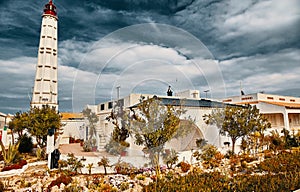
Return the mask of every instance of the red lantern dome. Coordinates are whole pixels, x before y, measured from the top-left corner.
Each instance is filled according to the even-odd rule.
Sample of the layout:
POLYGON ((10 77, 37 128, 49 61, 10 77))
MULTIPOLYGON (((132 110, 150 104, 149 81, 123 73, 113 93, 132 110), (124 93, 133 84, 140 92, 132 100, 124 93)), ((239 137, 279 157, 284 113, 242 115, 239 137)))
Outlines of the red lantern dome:
POLYGON ((56 10, 56 6, 53 4, 52 0, 50 0, 49 3, 46 4, 44 10, 44 14, 51 14, 49 15, 57 16, 56 10))

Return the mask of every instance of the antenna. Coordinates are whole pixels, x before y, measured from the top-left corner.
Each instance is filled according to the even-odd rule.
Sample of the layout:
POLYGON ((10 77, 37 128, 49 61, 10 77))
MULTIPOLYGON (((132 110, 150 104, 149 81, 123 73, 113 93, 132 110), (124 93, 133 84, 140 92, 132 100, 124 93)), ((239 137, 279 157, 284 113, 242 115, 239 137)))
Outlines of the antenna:
POLYGON ((118 86, 116 87, 117 91, 117 98, 119 101, 120 97, 120 88, 122 87, 118 86))
POLYGON ((245 95, 245 94, 242 88, 242 81, 240 81, 240 93, 241 95, 245 95))
POLYGON ((32 86, 30 92, 29 90, 27 94, 28 96, 29 101, 30 100, 31 103, 32 99, 30 95, 32 95, 33 89, 33 88, 32 86))

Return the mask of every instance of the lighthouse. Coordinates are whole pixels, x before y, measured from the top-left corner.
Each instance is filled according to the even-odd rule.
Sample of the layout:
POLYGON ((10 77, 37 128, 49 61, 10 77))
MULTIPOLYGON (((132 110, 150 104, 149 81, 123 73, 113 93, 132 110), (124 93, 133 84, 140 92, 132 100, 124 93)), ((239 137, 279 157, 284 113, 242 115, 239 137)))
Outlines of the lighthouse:
MULTIPOLYGON (((57 25, 58 19, 56 11, 56 7, 51 0, 45 5, 44 10, 42 17, 42 20, 38 53, 38 59, 36 67, 36 71, 32 98, 31 103, 31 108, 38 107, 36 108, 41 108, 46 105, 58 111, 58 89, 57 72, 58 68, 57 61, 57 42, 58 30, 57 25)), ((52 169, 60 157, 56 155, 56 150, 54 135, 54 129, 49 128, 48 132, 47 141, 47 147, 46 152, 48 155, 48 168, 52 169)))
POLYGON ((52 0, 48 0, 50 1, 45 5, 43 14, 42 19, 40 38, 38 52, 38 59, 36 67, 36 71, 32 98, 31 103, 31 107, 35 107, 40 108, 44 105, 47 105, 58 110, 58 92, 57 69, 57 42, 58 30, 57 25, 58 19, 56 10, 56 6, 53 4, 52 0))

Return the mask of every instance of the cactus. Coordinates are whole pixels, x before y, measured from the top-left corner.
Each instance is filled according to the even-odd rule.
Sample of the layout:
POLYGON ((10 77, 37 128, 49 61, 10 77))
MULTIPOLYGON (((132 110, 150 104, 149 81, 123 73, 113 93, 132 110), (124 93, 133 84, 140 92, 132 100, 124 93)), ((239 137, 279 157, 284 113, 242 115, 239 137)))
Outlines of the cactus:
POLYGON ((7 150, 5 148, 2 142, 2 140, 0 143, 1 147, 4 160, 5 165, 9 165, 17 162, 22 158, 20 158, 20 154, 18 150, 19 147, 19 143, 11 145, 10 143, 9 146, 7 150))

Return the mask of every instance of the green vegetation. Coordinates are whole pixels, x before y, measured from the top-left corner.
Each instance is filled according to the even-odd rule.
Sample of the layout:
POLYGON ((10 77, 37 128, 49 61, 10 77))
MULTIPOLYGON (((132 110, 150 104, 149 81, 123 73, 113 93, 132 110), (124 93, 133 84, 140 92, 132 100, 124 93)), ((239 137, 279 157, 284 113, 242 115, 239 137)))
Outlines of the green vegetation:
POLYGON ((224 109, 219 109, 213 110, 211 114, 207 114, 203 116, 206 124, 212 125, 216 125, 219 129, 220 134, 226 136, 230 136, 232 143, 232 152, 234 152, 235 142, 236 144, 237 139, 248 136, 252 133, 257 131, 263 135, 264 130, 271 127, 271 125, 263 115, 259 113, 259 109, 255 106, 248 105, 244 107, 232 107, 228 106, 224 109))
POLYGON ((19 136, 19 140, 20 144, 18 149, 20 153, 31 153, 33 148, 33 146, 32 137, 31 137, 26 134, 22 135, 20 138, 19 136))
POLYGON ((9 144, 9 146, 7 150, 5 148, 1 140, 0 141, 0 142, 4 163, 6 166, 9 165, 19 162, 21 159, 21 157, 18 149, 19 147, 19 142, 16 144, 12 144, 14 145, 9 144))
POLYGON ((96 147, 96 142, 95 138, 97 137, 96 134, 96 124, 99 120, 98 116, 88 108, 87 108, 82 111, 82 112, 85 118, 88 122, 89 130, 89 137, 88 141, 85 142, 85 151, 92 151, 90 150, 94 147, 96 147))
POLYGON ((216 171, 208 173, 195 170, 190 172, 186 175, 182 176, 166 174, 165 177, 159 178, 154 182, 147 186, 144 186, 143 191, 146 192, 155 191, 159 192, 176 191, 246 191, 254 191, 258 192, 263 191, 269 192, 276 191, 292 191, 300 188, 300 151, 295 151, 293 152, 284 152, 278 155, 274 155, 270 158, 262 162, 257 165, 257 171, 261 171, 253 174, 253 172, 236 172, 231 176, 226 172, 222 173, 216 171))
POLYGON ((132 116, 133 120, 131 122, 130 132, 135 138, 135 143, 138 145, 144 146, 148 151, 151 163, 156 169, 156 171, 159 175, 160 169, 159 162, 159 158, 160 154, 164 147, 165 143, 171 140, 176 134, 180 126, 180 115, 184 112, 181 108, 177 109, 169 105, 166 106, 161 104, 160 100, 156 98, 153 98, 145 100, 141 100, 141 102, 135 109, 131 109, 133 114, 132 116))
POLYGON ((36 140, 38 144, 43 149, 46 145, 47 140, 47 136, 50 130, 54 133, 56 137, 59 132, 61 125, 61 117, 56 111, 56 110, 51 108, 51 107, 47 105, 40 108, 31 108, 30 111, 21 113, 17 113, 9 124, 9 128, 14 132, 17 132, 21 139, 23 135, 23 131, 26 130, 31 134, 29 135, 36 137, 36 140))
POLYGON ((173 149, 172 148, 170 152, 167 152, 163 153, 163 161, 167 166, 168 169, 171 169, 173 165, 175 165, 177 163, 178 159, 178 152, 177 152, 173 149))
POLYGON ((98 162, 98 166, 103 166, 104 167, 105 175, 107 174, 107 167, 110 167, 109 163, 109 159, 105 157, 102 157, 100 161, 98 162))

